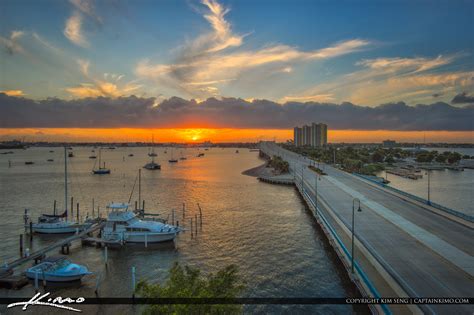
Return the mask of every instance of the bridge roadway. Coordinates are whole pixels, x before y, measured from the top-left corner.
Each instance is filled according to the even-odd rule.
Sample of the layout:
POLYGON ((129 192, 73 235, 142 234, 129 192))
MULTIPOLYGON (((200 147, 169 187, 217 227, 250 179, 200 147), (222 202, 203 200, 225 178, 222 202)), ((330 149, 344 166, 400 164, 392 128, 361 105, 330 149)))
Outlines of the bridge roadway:
MULTIPOLYGON (((354 197, 360 199, 362 212, 355 212, 355 230, 356 244, 362 244, 403 290, 408 297, 473 297, 474 287, 474 231, 472 222, 460 223, 439 214, 428 207, 401 197, 390 191, 357 177, 325 164, 320 165, 328 175, 320 177, 306 166, 312 164, 309 159, 284 149, 270 142, 263 142, 260 149, 270 156, 278 155, 290 163, 290 171, 299 183, 303 183, 307 192, 315 199, 316 175, 319 179, 317 184, 318 208, 323 211, 331 212, 345 227, 339 227, 340 234, 351 230, 352 221, 352 205, 354 197)), ((426 313, 445 313, 474 314, 473 305, 426 305, 420 308, 426 313)), ((343 240, 347 248, 351 249, 350 238, 346 236, 343 240)), ((356 261, 363 254, 356 250, 356 261)), ((379 288, 379 292, 384 292, 383 288, 379 288)))

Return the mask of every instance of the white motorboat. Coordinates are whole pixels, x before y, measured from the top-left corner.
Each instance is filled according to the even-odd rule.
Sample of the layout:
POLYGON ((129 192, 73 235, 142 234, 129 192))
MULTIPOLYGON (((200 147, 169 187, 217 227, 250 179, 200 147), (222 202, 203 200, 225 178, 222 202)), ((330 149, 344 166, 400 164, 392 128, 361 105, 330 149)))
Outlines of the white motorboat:
MULTIPOLYGON (((56 214, 56 206, 54 206, 54 211, 52 215, 46 214, 41 215, 38 219, 38 223, 31 223, 31 227, 33 232, 37 233, 50 234, 61 234, 74 233, 78 231, 81 231, 89 227, 92 223, 85 223, 81 224, 72 220, 68 220, 68 211, 67 206, 68 202, 67 167, 67 150, 68 149, 64 148, 65 172, 65 211, 61 214, 56 214)), ((25 228, 29 228, 31 219, 28 214, 28 210, 25 208, 24 220, 25 228)))
POLYGON ((57 257, 53 256, 45 259, 40 263, 32 267, 27 269, 25 273, 28 278, 33 279, 44 280, 48 282, 69 282, 76 281, 80 280, 83 276, 88 275, 93 273, 88 271, 87 267, 80 265, 72 263, 64 257, 57 257))
POLYGON ((129 204, 125 203, 112 203, 107 206, 109 212, 105 227, 102 232, 102 238, 113 241, 119 241, 129 243, 155 243, 175 240, 174 239, 181 230, 179 227, 167 224, 157 221, 148 221, 139 219, 135 213, 129 210, 129 204))

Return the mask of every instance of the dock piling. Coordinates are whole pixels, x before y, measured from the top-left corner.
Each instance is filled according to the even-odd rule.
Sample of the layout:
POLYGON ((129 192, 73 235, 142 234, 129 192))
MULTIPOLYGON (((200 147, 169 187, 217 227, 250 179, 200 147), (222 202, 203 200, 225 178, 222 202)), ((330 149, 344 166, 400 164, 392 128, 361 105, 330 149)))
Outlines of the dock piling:
POLYGON ((197 236, 198 230, 198 226, 197 222, 198 224, 197 214, 195 214, 195 223, 196 221, 195 228, 195 233, 197 236))
POLYGON ((20 234, 19 244, 20 250, 20 257, 23 257, 23 234, 20 234))
POLYGON ((200 203, 197 203, 199 211, 200 217, 200 224, 202 228, 202 210, 199 204, 200 203))
POLYGON ((173 208, 172 213, 172 225, 176 224, 175 223, 175 211, 173 208))
POLYGON ((55 216, 56 214, 56 200, 54 200, 53 213, 55 216))
POLYGON ((71 197, 71 208, 70 206, 71 210, 71 220, 73 220, 74 216, 73 210, 74 212, 73 201, 73 197, 71 197))
POLYGON ((193 238, 193 220, 194 219, 190 218, 190 226, 191 234, 191 238, 193 238))
POLYGON ((184 219, 185 216, 185 204, 183 201, 182 208, 182 213, 184 219))
POLYGON ((149 234, 145 233, 145 248, 149 247, 148 246, 148 239, 147 235, 149 234))
POLYGON ((36 271, 35 274, 35 280, 34 282, 35 290, 36 294, 39 290, 39 271, 36 271))
POLYGON ((98 292, 100 284, 101 273, 98 273, 96 277, 95 293, 97 297, 98 296, 98 292))
POLYGON ((135 266, 132 266, 131 270, 132 274, 132 297, 134 300, 135 296, 136 279, 136 270, 135 266))
POLYGON ((33 239, 33 222, 31 221, 30 220, 29 225, 30 241, 30 243, 33 239))
POLYGON ((108 249, 107 244, 104 249, 104 257, 106 268, 108 264, 108 249))
POLYGON ((77 203, 76 205, 77 207, 76 209, 77 223, 81 222, 80 221, 79 207, 79 203, 77 203))

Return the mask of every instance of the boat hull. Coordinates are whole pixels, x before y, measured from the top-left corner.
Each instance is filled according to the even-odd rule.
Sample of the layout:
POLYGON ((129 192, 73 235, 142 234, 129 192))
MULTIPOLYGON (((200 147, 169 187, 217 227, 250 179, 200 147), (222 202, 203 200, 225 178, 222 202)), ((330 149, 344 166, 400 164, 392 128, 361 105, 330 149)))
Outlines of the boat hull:
MULTIPOLYGON (((82 231, 89 227, 91 225, 81 225, 59 226, 48 226, 40 224, 33 224, 32 229, 34 233, 45 234, 68 234, 75 233, 77 230, 82 231)), ((25 228, 29 228, 29 225, 25 225, 25 228)))
POLYGON ((125 233, 118 235, 114 233, 108 235, 105 231, 102 237, 105 239, 114 239, 112 240, 123 239, 127 243, 143 243, 141 244, 149 243, 147 244, 165 242, 174 240, 177 234, 176 232, 168 233, 125 233))
MULTIPOLYGON (((38 280, 42 281, 43 280, 47 281, 48 282, 71 282, 80 280, 87 274, 70 275, 64 276, 60 276, 46 273, 38 272, 38 280)), ((34 280, 36 276, 35 272, 26 271, 25 273, 28 278, 34 280)))

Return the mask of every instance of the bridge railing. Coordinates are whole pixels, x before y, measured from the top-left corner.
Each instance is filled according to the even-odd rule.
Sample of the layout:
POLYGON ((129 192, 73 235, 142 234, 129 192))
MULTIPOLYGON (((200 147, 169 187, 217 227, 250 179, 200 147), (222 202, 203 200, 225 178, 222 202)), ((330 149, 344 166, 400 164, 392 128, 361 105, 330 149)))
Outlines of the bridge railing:
POLYGON ((378 185, 410 198, 420 202, 431 206, 435 208, 461 218, 470 222, 474 222, 474 217, 463 213, 459 211, 455 210, 425 199, 407 192, 401 190, 374 180, 369 177, 362 175, 364 174, 352 173, 356 176, 372 182, 378 185))

